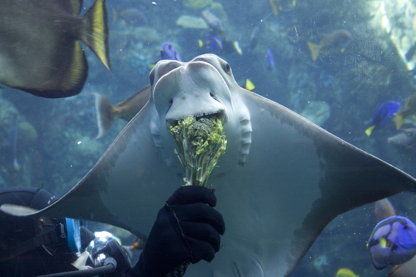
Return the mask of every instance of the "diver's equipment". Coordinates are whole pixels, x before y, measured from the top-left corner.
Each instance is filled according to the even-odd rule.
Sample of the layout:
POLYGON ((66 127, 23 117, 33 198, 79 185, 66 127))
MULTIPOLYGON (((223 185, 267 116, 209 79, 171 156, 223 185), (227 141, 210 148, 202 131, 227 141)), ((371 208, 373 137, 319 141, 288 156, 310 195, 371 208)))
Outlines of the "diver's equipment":
MULTIPOLYGON (((0 262, 12 259, 34 249, 41 247, 50 255, 58 255, 72 259, 75 253, 79 252, 81 248, 81 238, 90 239, 92 238, 81 231, 80 222, 77 220, 66 218, 28 217, 7 216, 2 219, 2 228, 0 232, 0 238, 2 238, 0 245, 0 262)), ((0 190, 0 205, 5 204, 11 204, 26 207, 37 210, 40 210, 56 201, 56 196, 41 188, 16 187, 0 190)))
POLYGON ((125 272, 131 268, 131 259, 130 254, 127 249, 122 246, 120 240, 108 232, 105 231, 101 232, 95 232, 95 238, 90 243, 86 250, 90 255, 90 260, 94 268, 72 271, 37 276, 40 277, 52 277, 75 276, 91 276, 114 273, 116 277, 118 272, 125 272))
POLYGON ((66 219, 46 218, 33 219, 31 218, 20 218, 17 220, 22 221, 26 220, 29 224, 37 225, 35 233, 26 240, 18 241, 13 240, 7 243, 8 239, 6 238, 4 243, 0 248, 0 261, 6 261, 30 251, 36 248, 41 247, 50 255, 72 256, 77 252, 79 252, 81 245, 81 235, 80 222, 77 220, 65 218, 66 219))
POLYGON ((79 220, 77 220, 69 218, 65 218, 65 223, 67 236, 67 239, 68 246, 72 252, 80 252, 81 248, 81 225, 79 220))
POLYGON ((106 263, 102 266, 95 268, 88 269, 75 271, 64 272, 52 274, 42 275, 36 276, 39 277, 62 277, 83 276, 93 276, 105 274, 110 274, 116 271, 117 267, 117 263, 113 258, 109 258, 104 262, 106 263))
POLYGON ((90 254, 90 257, 92 262, 95 267, 102 266, 106 263, 108 258, 112 258, 116 261, 117 267, 117 272, 122 272, 126 271, 131 268, 131 253, 129 250, 122 246, 120 239, 119 239, 110 233, 106 231, 100 232, 95 232, 95 239, 91 241, 89 247, 88 245, 87 250, 90 254))
POLYGON ((177 277, 183 275, 189 263, 196 263, 202 260, 211 261, 218 250, 220 245, 220 237, 224 232, 224 222, 220 213, 213 208, 216 203, 216 199, 213 190, 200 186, 183 186, 176 190, 172 196, 167 200, 166 204, 159 212, 157 218, 145 243, 143 251, 137 264, 131 271, 140 277, 164 277, 175 273, 177 277))

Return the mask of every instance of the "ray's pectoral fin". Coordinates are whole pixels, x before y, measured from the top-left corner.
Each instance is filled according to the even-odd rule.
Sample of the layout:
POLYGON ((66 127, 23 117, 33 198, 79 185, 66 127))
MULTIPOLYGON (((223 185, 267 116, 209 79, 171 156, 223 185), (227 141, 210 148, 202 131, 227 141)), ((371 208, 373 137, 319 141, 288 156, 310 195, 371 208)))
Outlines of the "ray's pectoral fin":
POLYGON ((91 170, 68 192, 63 197, 46 208, 37 212, 12 209, 6 207, 1 211, 21 216, 27 215, 55 217, 66 217, 103 222, 124 228, 139 236, 149 233, 158 211, 163 205, 168 197, 179 185, 181 179, 175 170, 167 167, 154 143, 150 125, 154 107, 147 104, 127 125, 91 170), (163 187, 158 185, 163 183, 163 187))
POLYGON ((340 214, 368 203, 405 191, 416 191, 416 186, 414 178, 381 160, 361 150, 338 139, 323 140, 315 142, 322 159, 324 171, 319 184, 321 192, 321 196, 315 200, 309 212, 306 216, 301 229, 297 230, 295 234, 294 247, 295 251, 301 251, 299 258, 303 256, 309 247, 324 227, 333 219, 340 214), (296 246, 303 243, 303 247, 296 246))
POLYGON ((352 209, 404 191, 409 191, 416 192, 416 187, 415 180, 410 176, 381 160, 350 145, 337 146, 338 153, 329 150, 332 148, 328 145, 322 148, 323 159, 329 162, 326 166, 325 173, 320 182, 320 188, 322 193, 321 197, 316 199, 305 218, 301 227, 295 231, 291 251, 296 259, 294 260, 293 267, 296 265, 322 230, 332 219, 341 214, 352 209))
MULTIPOLYGON (((287 270, 285 276, 289 275, 310 246, 325 226, 338 215, 357 207, 405 191, 416 192, 416 180, 406 173, 374 156, 359 149, 306 120, 297 114, 278 104, 253 93, 240 89, 239 94, 244 103, 248 106, 251 114, 253 127, 253 150, 249 159, 258 159, 266 139, 268 144, 273 141, 273 150, 269 148, 268 153, 276 153, 269 163, 274 165, 276 173, 271 174, 273 182, 279 183, 279 178, 286 182, 280 184, 279 190, 273 189, 280 194, 285 193, 285 197, 275 196, 287 209, 286 216, 296 223, 283 222, 287 228, 292 228, 292 234, 284 233, 290 231, 282 231, 280 235, 285 236, 290 240, 290 246, 286 255, 287 270), (277 164, 279 154, 285 157, 282 164, 277 164), (293 177, 301 171, 305 179, 293 177), (285 188, 285 183, 290 184, 285 188)), ((273 190, 272 186, 268 186, 268 190, 273 190)), ((274 227, 271 223, 270 228, 274 227)))

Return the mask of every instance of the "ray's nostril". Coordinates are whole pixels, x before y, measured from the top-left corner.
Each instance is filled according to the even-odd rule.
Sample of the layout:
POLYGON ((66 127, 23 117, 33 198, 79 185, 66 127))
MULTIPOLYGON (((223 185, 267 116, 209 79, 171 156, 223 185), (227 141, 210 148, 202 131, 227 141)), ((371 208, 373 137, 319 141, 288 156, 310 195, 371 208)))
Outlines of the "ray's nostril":
POLYGON ((214 92, 210 91, 210 97, 219 102, 220 102, 218 98, 217 97, 214 92))

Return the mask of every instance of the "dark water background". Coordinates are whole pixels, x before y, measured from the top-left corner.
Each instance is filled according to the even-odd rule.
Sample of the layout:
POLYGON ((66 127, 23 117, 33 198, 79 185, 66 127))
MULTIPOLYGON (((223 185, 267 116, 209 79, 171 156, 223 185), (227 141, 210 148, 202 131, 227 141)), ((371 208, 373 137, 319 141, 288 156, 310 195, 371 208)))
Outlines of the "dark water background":
MULTIPOLYGON (((412 77, 391 41, 370 23, 372 18, 366 4, 373 1, 324 0, 300 1, 294 7, 290 1, 278 1, 284 8, 278 16, 273 15, 268 0, 252 1, 222 0, 222 21, 224 28, 223 40, 238 41, 243 51, 242 56, 235 52, 214 51, 231 64, 235 78, 242 85, 247 77, 256 85, 255 91, 300 113, 304 111, 311 102, 323 101, 330 107, 330 115, 322 127, 351 143, 415 175, 414 159, 415 153, 411 151, 399 151, 388 144, 386 139, 397 132, 392 124, 387 124, 368 137, 363 133, 380 104, 388 100, 404 100, 413 93, 412 77), (319 57, 317 61, 312 61, 307 45, 310 41, 318 43, 323 36, 337 30, 348 30, 354 38, 343 53, 336 51, 319 57), (266 49, 272 49, 276 64, 275 70, 268 70, 265 63, 266 49), (254 49, 250 49, 250 35, 255 28, 259 29, 257 36, 258 43, 254 49)), ((207 51, 198 47, 197 39, 203 39, 209 34, 209 30, 183 28, 176 25, 177 18, 182 15, 200 16, 201 9, 193 9, 180 0, 142 1, 118 1, 107 1, 112 71, 107 71, 98 61, 91 51, 84 46, 89 62, 89 76, 82 92, 78 96, 62 99, 42 99, 19 91, 6 88, 0 88, 0 186, 40 186, 60 196, 75 184, 93 165, 125 124, 123 120, 116 120, 107 135, 99 141, 95 139, 97 132, 93 92, 98 92, 106 96, 114 103, 121 101, 148 84, 149 65, 157 61, 162 43, 171 40, 185 61, 207 51), (10 115, 13 111, 18 113, 20 122, 27 124, 20 131, 17 143, 17 158, 22 167, 19 171, 15 170, 10 152, 11 147, 7 135, 10 129, 10 115), (146 20, 114 19, 113 11, 120 12, 127 9, 136 9, 146 20)), ((377 272, 371 265, 365 243, 375 223, 371 204, 338 217, 328 226, 305 256, 294 276, 333 276, 339 267, 349 267, 361 276, 386 276, 388 272, 377 272)), ((400 214, 416 219, 412 195, 399 195, 392 198, 393 203, 400 214)), ((321 112, 316 107, 315 114, 321 112)))

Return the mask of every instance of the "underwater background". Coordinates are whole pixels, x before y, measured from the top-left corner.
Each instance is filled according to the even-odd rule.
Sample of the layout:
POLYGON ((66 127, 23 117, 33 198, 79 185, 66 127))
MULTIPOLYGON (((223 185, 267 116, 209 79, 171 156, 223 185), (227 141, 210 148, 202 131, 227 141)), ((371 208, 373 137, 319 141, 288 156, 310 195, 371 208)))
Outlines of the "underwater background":
MULTIPOLYGON (((390 100, 400 101, 403 109, 415 91, 416 83, 414 68, 416 60, 416 1, 406 0, 255 0, 165 0, 155 1, 122 0, 106 2, 108 18, 111 72, 104 68, 88 48, 84 47, 88 57, 89 71, 87 81, 81 93, 73 97, 58 99, 39 98, 8 87, 0 86, 0 187, 23 186, 39 186, 61 196, 79 181, 89 170, 126 124, 122 119, 115 119, 109 131, 100 139, 95 139, 98 133, 93 92, 105 95, 114 104, 123 100, 148 84, 148 74, 152 65, 159 60, 162 43, 170 42, 185 62, 202 53, 213 52, 228 61, 239 84, 245 87, 248 78, 255 86, 254 91, 301 114, 337 136, 415 176, 416 139, 409 143, 393 144, 390 138, 400 133, 390 115, 380 112, 380 106, 390 100), (369 136, 364 131, 372 125, 377 126, 369 136), (207 14, 215 15, 212 22, 207 14)), ((325 228, 295 271, 293 276, 334 276, 338 268, 347 267, 362 277, 387 276, 388 269, 379 272, 373 268, 365 244, 376 221, 373 212, 373 205, 368 205, 339 216, 325 228)), ((416 220, 414 195, 400 194, 390 199, 399 214, 416 220)), ((407 117, 403 126, 412 131, 416 123, 412 117, 407 117)), ((84 11, 94 2, 85 0, 84 11)))

